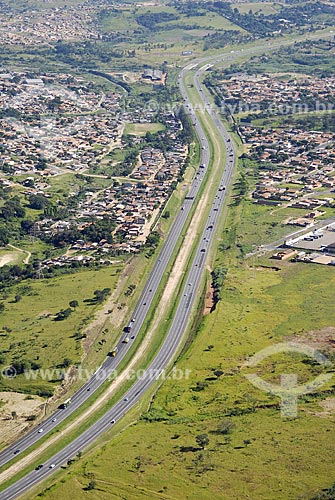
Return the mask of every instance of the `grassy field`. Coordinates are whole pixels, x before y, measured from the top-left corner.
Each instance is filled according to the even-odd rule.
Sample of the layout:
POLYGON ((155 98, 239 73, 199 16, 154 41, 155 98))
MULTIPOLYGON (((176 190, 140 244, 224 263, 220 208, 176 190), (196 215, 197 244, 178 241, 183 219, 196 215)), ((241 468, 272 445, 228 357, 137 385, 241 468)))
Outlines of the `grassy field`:
MULTIPOLYGON (((303 228, 296 226, 284 224, 290 218, 298 218, 305 214, 299 209, 290 208, 284 206, 282 207, 258 205, 249 200, 241 207, 241 222, 237 230, 237 243, 241 245, 246 253, 250 252, 256 247, 260 245, 265 245, 275 241, 303 228)), ((327 209, 325 215, 318 219, 320 221, 325 218, 334 216, 334 209, 327 209)))
POLYGON ((231 4, 232 9, 237 8, 241 14, 247 14, 250 10, 254 13, 264 14, 265 16, 277 13, 279 9, 275 2, 248 2, 244 3, 231 4))
POLYGON ((125 127, 124 134, 127 134, 139 136, 144 136, 147 132, 154 133, 164 130, 164 126, 160 123, 127 123, 125 127))
MULTIPOLYGON (((31 281, 26 281, 10 289, 4 300, 5 310, 1 315, 1 350, 2 366, 9 366, 15 359, 33 361, 43 368, 55 368, 61 365, 66 357, 73 363, 81 361, 82 349, 80 337, 85 326, 101 306, 84 301, 92 298, 96 289, 110 288, 114 290, 122 264, 96 270, 86 270, 56 278, 31 281), (54 321, 55 314, 62 309, 68 309, 70 300, 77 300, 79 304, 73 311, 69 318, 62 321, 54 321), (22 297, 17 303, 14 299, 18 294, 22 297)), ((22 390, 33 393, 46 388, 52 391, 58 380, 43 382, 38 378, 35 382, 27 381, 22 375, 12 379, 0 379, 0 386, 2 390, 22 390)))
MULTIPOLYGON (((335 270, 328 266, 318 266, 271 261, 266 257, 243 260, 238 245, 243 235, 243 245, 251 247, 255 241, 278 236, 279 226, 265 225, 270 207, 256 207, 247 200, 243 200, 237 205, 231 206, 225 229, 221 235, 221 244, 230 246, 230 250, 217 253, 215 263, 228 269, 221 300, 214 311, 205 317, 191 335, 194 341, 178 360, 177 366, 184 374, 190 371, 190 376, 165 381, 140 420, 117 436, 107 438, 92 452, 52 483, 41 497, 57 500, 70 491, 73 499, 82 499, 84 494, 94 499, 132 498, 189 499, 287 500, 308 499, 317 491, 332 484, 335 473, 333 462, 334 420, 334 379, 321 389, 325 392, 299 399, 298 418, 283 418, 280 413, 279 398, 261 391, 249 383, 245 376, 251 369, 244 366, 248 357, 271 345, 296 338, 325 352, 330 360, 335 358, 326 334, 335 324, 335 313, 333 305, 335 270), (203 449, 195 439, 202 434, 207 434, 209 442, 203 449), (96 484, 93 490, 84 492, 92 478, 96 484)), ((307 382, 323 371, 301 354, 276 354, 258 365, 257 374, 278 385, 281 373, 296 373, 300 384, 307 382)), ((278 211, 273 222, 289 214, 278 211)))
MULTIPOLYGON (((285 263, 274 264, 266 258, 244 261, 236 244, 250 249, 253 244, 266 243, 278 236, 284 212, 277 212, 269 222, 269 208, 257 207, 244 200, 240 205, 231 208, 225 231, 220 235, 222 244, 229 243, 232 247, 229 252, 218 254, 215 264, 227 267, 228 273, 221 301, 214 312, 204 318, 200 325, 192 333, 193 343, 178 361, 178 368, 191 371, 190 378, 166 381, 156 395, 145 417, 115 438, 106 437, 99 449, 54 479, 57 484, 42 495, 49 499, 67 498, 70 492, 73 499, 88 497, 95 499, 115 498, 206 499, 288 499, 307 498, 319 488, 330 484, 335 470, 333 465, 333 414, 324 415, 321 398, 305 399, 300 403, 298 419, 282 419, 278 407, 278 398, 266 394, 251 386, 244 376, 248 371, 243 365, 248 356, 267 346, 298 334, 334 325, 335 315, 333 305, 335 271, 332 267, 285 263), (209 444, 203 450, 196 442, 196 436, 205 433, 209 436, 209 444), (232 432, 217 431, 224 418, 232 432), (92 491, 85 490, 92 477, 97 483, 92 491)), ((80 343, 72 336, 94 313, 95 307, 83 302, 98 288, 115 287, 117 267, 96 271, 87 271, 50 281, 41 280, 31 286, 29 298, 19 289, 14 289, 5 301, 6 309, 2 316, 11 331, 3 331, 1 339, 6 363, 14 356, 21 356, 28 348, 34 359, 46 366, 55 366, 67 358, 78 362, 81 354, 80 343), (41 313, 56 313, 74 299, 79 301, 79 306, 66 321, 56 322, 50 317, 42 318, 41 313), (20 292, 24 296, 20 302, 13 302, 14 295, 20 292)), ((291 356, 278 356, 259 366, 259 373, 277 383, 281 373, 295 372, 305 381, 319 369, 291 356)), ((181 48, 193 48, 193 35, 199 36, 204 30, 195 33, 172 30, 154 37, 162 41, 167 32, 178 45, 166 51, 156 49, 148 55, 143 53, 140 60, 161 63, 163 58, 172 59, 181 48)), ((53 190, 62 189, 62 181, 60 177, 53 190)), ((143 266, 138 273, 142 275, 148 269, 143 266)), ((13 383, 24 383, 19 377, 13 383)))
MULTIPOLYGON (((148 413, 144 414, 144 418, 86 459, 46 494, 47 499, 58 499, 71 490, 73 499, 80 498, 93 473, 97 486, 90 494, 93 499, 118 498, 183 498, 262 499, 284 499, 309 498, 318 488, 329 486, 334 470, 333 464, 334 415, 324 413, 318 398, 301 401, 297 419, 283 419, 278 409, 278 398, 268 395, 251 386, 244 376, 247 370, 242 367, 247 357, 268 345, 317 328, 324 328, 334 323, 333 294, 335 274, 333 269, 283 263, 278 272, 268 267, 260 267, 268 261, 260 261, 256 267, 242 266, 230 267, 223 299, 215 311, 204 319, 190 348, 178 363, 178 369, 192 371, 189 379, 167 381, 157 393, 148 413), (196 436, 204 433, 208 435, 209 443, 203 451, 196 443, 196 436), (230 422, 233 431, 225 435, 217 431, 223 419, 230 422), (315 299, 321 293, 322 302, 315 299)), ((280 373, 294 372, 299 374, 299 380, 312 379, 318 368, 300 362, 299 358, 278 356, 260 367, 258 371, 265 379, 268 372, 277 384, 280 373)))
POLYGON ((26 255, 23 253, 12 249, 8 247, 6 248, 0 248, 0 266, 7 265, 9 265, 20 264, 26 255))

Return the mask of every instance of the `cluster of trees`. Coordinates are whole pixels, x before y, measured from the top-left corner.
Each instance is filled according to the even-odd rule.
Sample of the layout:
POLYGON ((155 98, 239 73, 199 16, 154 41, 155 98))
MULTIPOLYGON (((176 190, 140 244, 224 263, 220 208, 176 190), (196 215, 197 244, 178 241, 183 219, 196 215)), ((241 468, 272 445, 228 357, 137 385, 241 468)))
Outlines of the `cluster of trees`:
POLYGON ((129 296, 132 295, 132 294, 136 288, 136 285, 134 284, 130 284, 127 289, 124 293, 125 296, 129 296))
POLYGON ((179 11, 189 15, 196 15, 197 10, 200 15, 204 15, 205 10, 214 12, 227 19, 249 32, 251 34, 258 37, 273 36, 273 31, 291 32, 297 27, 301 28, 307 26, 313 29, 317 29, 323 22, 328 25, 332 25, 335 14, 335 7, 328 3, 318 1, 314 2, 310 2, 296 3, 291 6, 281 5, 279 10, 266 16, 263 12, 259 11, 254 12, 250 9, 248 13, 240 13, 237 7, 233 8, 231 4, 222 0, 218 0, 211 2, 182 2, 180 6, 175 1, 175 6, 179 11))
MULTIPOLYGON (((7 199, 0 211, 0 246, 4 246, 8 244, 12 238, 20 238, 31 233, 34 223, 33 219, 25 219, 26 209, 22 206, 20 198, 17 196, 7 199)), ((43 210, 43 216, 51 217, 57 220, 68 215, 68 209, 64 207, 53 206, 50 200, 44 196, 39 194, 35 195, 30 195, 28 199, 28 207, 37 210, 43 210)), ((3 198, 8 198, 8 194, 5 190, 3 198)), ((1 195, 1 188, 0 190, 0 197, 1 195)))
POLYGON ((67 245, 72 244, 79 239, 83 239, 84 241, 95 242, 99 242, 104 239, 110 244, 113 243, 112 231, 116 228, 116 222, 105 216, 103 219, 93 219, 95 220, 80 231, 75 225, 63 231, 58 232, 54 234, 41 234, 40 238, 46 242, 51 244, 59 248, 65 247, 67 245))
MULTIPOLYGON (((15 196, 10 199, 7 199, 4 204, 0 211, 0 246, 4 246, 7 245, 12 237, 19 237, 21 232, 20 222, 22 223, 21 219, 25 217, 26 212, 24 207, 22 207, 19 197, 15 196)), ((3 193, 7 198, 8 193, 3 193)))
POLYGON ((96 66, 94 60, 97 60, 103 63, 110 63, 113 59, 124 57, 125 53, 123 49, 115 49, 115 44, 110 40, 103 42, 96 41, 92 42, 91 41, 79 42, 57 42, 54 47, 55 51, 55 58, 67 64, 76 66, 92 68, 96 66))
POLYGON ((34 361, 33 361, 22 359, 24 360, 14 360, 11 365, 11 366, 14 370, 12 371, 18 375, 22 374, 31 370, 36 370, 38 369, 42 366, 34 361))
POLYGON ((212 286, 214 291, 213 294, 213 305, 212 309, 214 310, 216 306, 216 305, 221 299, 222 298, 221 293, 222 289, 228 270, 227 268, 220 266, 218 266, 213 270, 211 274, 212 280, 212 286))
POLYGON ((5 220, 13 219, 17 218, 21 218, 25 217, 25 210, 21 205, 20 199, 16 196, 15 196, 9 200, 7 200, 1 210, 1 217, 5 220))
POLYGON ((33 194, 29 196, 29 204, 30 208, 37 210, 41 210, 46 208, 47 207, 51 204, 50 200, 43 195, 39 194, 33 194))
POLYGON ((237 188, 237 193, 235 197, 235 203, 238 204, 244 197, 247 193, 249 188, 248 180, 246 175, 245 172, 241 172, 237 181, 235 184, 236 190, 237 188))
POLYGON ((150 248, 155 248, 158 246, 160 239, 160 235, 157 231, 153 231, 147 236, 146 246, 150 248))
POLYGON ((81 235, 85 240, 93 242, 98 242, 105 238, 109 244, 113 243, 112 232, 116 228, 116 223, 109 218, 105 216, 102 220, 96 219, 93 223, 87 226, 81 231, 81 235))
POLYGON ((209 34, 204 37, 204 47, 203 47, 205 51, 209 49, 218 49, 223 48, 232 43, 245 43, 251 39, 249 36, 242 35, 240 31, 234 30, 224 30, 222 31, 218 31, 209 34))
POLYGON ((196 2, 181 2, 178 0, 173 3, 173 5, 179 12, 183 14, 187 17, 202 17, 206 16, 206 10, 202 8, 200 4, 196 2))
POLYGON ((21 114, 17 109, 8 107, 9 108, 2 108, 0 111, 0 119, 5 118, 15 118, 19 120, 21 119, 21 114))
POLYGON ((61 309, 58 313, 56 313, 54 320, 57 321, 62 321, 66 319, 71 315, 72 311, 72 309, 71 308, 61 309))
POLYGON ((182 129, 179 135, 179 136, 181 140, 184 144, 189 144, 194 141, 195 137, 194 131, 190 117, 186 112, 184 107, 182 106, 179 110, 178 118, 179 118, 182 124, 182 129))
MULTIPOLYGON (((21 267, 18 265, 7 265, 0 267, 0 291, 25 279, 30 279, 36 277, 36 273, 38 268, 41 262, 36 259, 30 264, 21 267)), ((23 288, 22 294, 27 293, 31 290, 27 287, 28 288, 23 288)))
POLYGON ((313 115, 301 117, 291 117, 285 118, 281 121, 281 125, 288 126, 292 126, 296 128, 300 128, 304 130, 315 130, 331 132, 335 133, 335 125, 334 114, 330 113, 325 113, 327 114, 313 115))
POLYGON ((168 12, 161 11, 163 12, 148 12, 137 16, 136 19, 137 23, 143 26, 151 31, 156 31, 161 29, 160 24, 166 22, 177 20, 180 19, 178 15, 168 12))
MULTIPOLYGON (((15 265, 11 266, 7 265, 0 267, 0 291, 27 279, 37 279, 39 262, 38 260, 34 265, 29 264, 22 267, 15 265)), ((72 272, 83 267, 88 267, 92 268, 94 267, 101 268, 101 264, 95 261, 85 262, 74 261, 69 266, 59 267, 50 267, 46 269, 43 269, 44 274, 44 278, 51 278, 72 272)), ((0 313, 4 308, 3 303, 0 303, 0 313)))
POLYGON ((93 302, 95 302, 99 304, 103 303, 110 294, 111 293, 111 289, 109 288, 105 288, 101 290, 98 289, 94 291, 94 297, 93 302))

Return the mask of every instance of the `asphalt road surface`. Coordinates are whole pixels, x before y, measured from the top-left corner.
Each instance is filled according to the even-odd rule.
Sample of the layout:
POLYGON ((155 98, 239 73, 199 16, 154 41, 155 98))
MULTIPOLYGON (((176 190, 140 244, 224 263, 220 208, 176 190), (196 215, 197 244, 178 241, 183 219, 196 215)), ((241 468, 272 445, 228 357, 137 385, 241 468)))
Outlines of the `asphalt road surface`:
MULTIPOLYGON (((175 315, 168 333, 159 351, 149 367, 121 399, 102 417, 78 437, 51 458, 38 470, 33 470, 5 490, 0 493, 1 500, 8 500, 16 498, 47 477, 93 442, 103 433, 110 428, 132 408, 154 382, 173 358, 180 346, 194 301, 200 293, 199 286, 208 251, 225 201, 227 189, 231 179, 235 160, 234 150, 228 133, 224 128, 214 110, 208 107, 209 112, 226 145, 227 156, 220 184, 214 199, 198 246, 186 280, 175 315)), ((178 82, 188 110, 194 120, 196 132, 201 144, 201 167, 194 179, 149 278, 133 314, 130 332, 123 335, 118 344, 116 357, 109 357, 86 384, 72 397, 72 402, 68 408, 58 410, 36 428, 0 454, 0 465, 4 464, 18 454, 37 442, 40 438, 53 429, 72 412, 83 404, 117 367, 130 349, 144 321, 174 249, 207 171, 210 155, 208 141, 187 96, 182 77, 189 68, 184 68, 178 82), (124 344, 124 337, 129 337, 130 341, 124 344)), ((198 69, 195 75, 194 83, 205 106, 210 104, 202 91, 199 78, 208 66, 198 69)))

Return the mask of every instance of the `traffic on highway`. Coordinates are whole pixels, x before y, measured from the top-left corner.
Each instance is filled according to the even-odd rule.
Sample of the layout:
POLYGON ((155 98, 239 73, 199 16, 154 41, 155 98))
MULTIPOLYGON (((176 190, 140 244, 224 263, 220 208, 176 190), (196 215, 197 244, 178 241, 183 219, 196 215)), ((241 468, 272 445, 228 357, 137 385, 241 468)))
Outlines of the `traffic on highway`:
MULTIPOLYGON (((158 352, 148 368, 119 401, 98 420, 79 436, 46 462, 39 465, 0 494, 2 500, 14 499, 47 477, 93 442, 103 433, 109 429, 132 408, 154 382, 159 378, 159 374, 171 363, 182 341, 194 302, 200 295, 200 284, 207 256, 226 198, 234 167, 235 157, 234 149, 228 133, 223 126, 216 113, 211 107, 207 98, 201 90, 200 77, 208 66, 196 68, 194 83, 204 106, 208 106, 209 113, 224 141, 227 153, 222 176, 208 215, 183 288, 175 314, 168 332, 158 352)), ((179 79, 180 90, 185 102, 186 108, 192 118, 201 147, 201 165, 194 179, 154 266, 130 320, 117 345, 112 346, 113 355, 107 357, 104 363, 86 383, 60 408, 36 428, 0 454, 0 466, 5 464, 15 456, 23 452, 56 427, 85 402, 112 375, 132 346, 144 322, 180 236, 185 228, 186 222, 206 175, 210 159, 210 147, 204 131, 188 97, 183 80, 185 73, 191 69, 186 67, 181 73, 179 79)))

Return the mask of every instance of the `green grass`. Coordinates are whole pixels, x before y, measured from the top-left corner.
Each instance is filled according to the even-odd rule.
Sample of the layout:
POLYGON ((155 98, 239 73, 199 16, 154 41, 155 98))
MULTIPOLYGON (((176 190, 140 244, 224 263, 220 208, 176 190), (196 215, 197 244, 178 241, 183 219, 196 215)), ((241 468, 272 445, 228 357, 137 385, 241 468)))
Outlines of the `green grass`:
MULTIPOLYGON (((82 333, 85 326, 101 306, 87 304, 83 300, 92 298, 94 290, 108 287, 114 290, 119 274, 120 264, 97 270, 87 270, 50 279, 43 279, 35 281, 28 280, 10 289, 9 294, 4 302, 5 310, 2 314, 1 349, 4 360, 3 365, 8 366, 15 359, 25 359, 38 363, 43 369, 55 367, 63 362, 64 358, 68 358, 73 362, 79 362, 82 354, 81 342, 73 336, 78 332, 82 333), (70 300, 77 300, 79 305, 68 318, 62 321, 54 321, 54 315, 62 309, 68 308, 70 300), (18 302, 13 301, 16 294, 22 295, 22 299, 18 302)), ((39 378, 34 382, 26 380, 22 375, 12 379, 0 379, 0 388, 8 390, 17 390, 34 393, 37 389, 46 389, 53 390, 56 380, 50 381, 43 381, 39 378)))
POLYGON ((124 133, 125 135, 127 134, 139 136, 143 136, 148 132, 153 133, 153 134, 158 132, 164 130, 164 125, 160 123, 127 123, 125 127, 124 133))
POLYGON ((167 26, 170 24, 186 25, 190 26, 195 25, 210 31, 219 30, 233 30, 244 31, 243 29, 229 21, 229 20, 213 12, 207 12, 205 16, 201 16, 189 17, 184 16, 180 19, 176 21, 170 21, 163 24, 167 26))
POLYGON ((0 265, 2 266, 6 264, 9 265, 20 264, 26 255, 25 254, 7 247, 8 248, 0 248, 0 265))
MULTIPOLYGON (((327 463, 332 463, 333 454, 329 420, 314 417, 313 412, 318 403, 303 404, 301 417, 295 421, 283 422, 276 408, 257 408, 255 413, 232 418, 236 426, 230 443, 225 444, 225 438, 211 433, 224 413, 236 407, 247 408, 256 401, 273 404, 278 400, 264 395, 249 385, 239 371, 241 361, 256 350, 272 342, 271 335, 281 339, 291 323, 302 329, 320 326, 334 320, 332 293, 334 285, 334 270, 328 267, 316 272, 315 268, 302 265, 281 264, 282 271, 276 272, 270 269, 249 269, 247 264, 237 264, 234 253, 223 258, 230 267, 224 297, 216 311, 206 318, 195 336, 195 342, 177 365, 183 368, 190 366, 192 371, 191 380, 166 382, 155 398, 153 408, 167 417, 166 421, 150 423, 141 421, 126 431, 81 464, 70 469, 70 474, 51 491, 46 494, 48 498, 67 497, 70 490, 73 499, 89 495, 93 498, 110 498, 123 496, 130 498, 257 498, 294 498, 331 482, 327 463), (210 443, 202 459, 200 451, 180 452, 180 446, 195 446, 195 435, 209 431, 210 443), (212 376, 212 368, 224 368, 225 375, 218 379, 209 381, 204 391, 196 392, 192 390, 196 382, 212 376), (94 472, 98 484, 96 491, 84 492, 82 488, 89 482, 86 472, 94 472), (212 464, 214 469, 205 473, 203 465, 212 464), (322 294, 322 308, 313 293, 322 294), (297 303, 297 307, 290 307, 290 300, 297 303), (208 344, 215 346, 208 351, 208 344), (251 444, 243 443, 248 438, 251 444)), ((251 236, 256 215, 250 217, 248 231, 251 236)), ((260 265, 270 264, 266 259, 258 261, 260 265)), ((234 216, 230 214, 229 223, 236 223, 234 216)), ((234 213, 240 214, 242 207, 237 207, 234 213)), ((244 244, 252 244, 249 236, 244 244)), ((232 228, 232 243, 236 231, 232 228)))
MULTIPOLYGON (((278 398, 259 391, 246 380, 247 369, 242 367, 247 358, 264 347, 310 331, 334 325, 333 293, 335 281, 335 270, 327 266, 311 266, 286 262, 274 264, 266 258, 241 261, 241 251, 235 246, 243 238, 243 245, 251 247, 257 240, 277 238, 282 228, 280 221, 290 214, 290 210, 255 206, 248 200, 242 200, 240 204, 230 208, 225 230, 221 235, 222 243, 231 245, 231 251, 223 253, 218 252, 215 264, 228 267, 228 274, 222 294, 222 299, 214 312, 204 318, 199 328, 192 332, 195 341, 177 362, 178 369, 191 371, 191 377, 187 379, 166 381, 155 395, 148 416, 155 421, 141 420, 110 441, 102 438, 100 448, 86 457, 47 491, 47 497, 52 500, 60 498, 70 491, 74 499, 80 499, 92 473, 97 484, 96 489, 89 493, 94 499, 121 497, 136 499, 152 498, 255 499, 274 500, 308 498, 320 488, 329 486, 333 481, 333 426, 334 416, 320 417, 322 393, 315 398, 306 398, 300 401, 298 419, 283 419, 279 413, 278 398), (215 431, 222 417, 231 419, 235 427, 230 436, 218 435, 215 431), (210 443, 205 450, 198 450, 194 438, 201 433, 208 433, 210 443), (204 390, 194 390, 197 382, 204 382, 204 390), (213 370, 220 370, 224 373, 217 378, 213 370), (274 210, 273 220, 269 219, 269 210, 274 210), (183 451, 183 447, 191 447, 189 451, 183 451)), ((309 380, 318 373, 318 368, 301 362, 301 358, 283 355, 269 359, 259 366, 258 373, 278 383, 280 373, 297 373, 300 380, 309 380)))
POLYGON ((231 4, 231 9, 237 8, 241 14, 248 14, 250 10, 254 13, 256 12, 264 14, 265 16, 278 13, 278 7, 276 2, 248 2, 244 3, 231 4))
MULTIPOLYGON (((157 393, 150 410, 150 415, 160 415, 161 421, 148 422, 141 420, 87 458, 48 492, 48 499, 59 499, 70 489, 74 498, 79 498, 88 482, 86 473, 93 471, 98 489, 92 492, 93 498, 111 498, 115 489, 130 498, 159 497, 159 491, 163 498, 201 498, 295 499, 300 495, 310 495, 320 488, 330 484, 333 447, 333 418, 320 418, 316 413, 321 410, 317 399, 300 403, 298 419, 283 419, 277 408, 278 399, 267 395, 254 388, 243 376, 245 372, 241 365, 247 357, 267 345, 284 340, 287 335, 333 324, 335 319, 332 301, 335 273, 326 268, 316 272, 315 267, 283 263, 279 272, 263 268, 259 270, 237 266, 230 270, 223 299, 215 312, 205 318, 191 347, 179 362, 178 367, 183 370, 191 369, 191 379, 167 381, 157 393), (223 417, 231 419, 235 427, 229 439, 214 432, 223 417), (210 442, 206 450, 182 451, 182 447, 196 447, 195 435, 208 433, 210 442), (199 380, 207 384, 204 390, 197 392, 193 389, 199 380), (315 301, 316 290, 322 290, 322 303, 315 301), (224 373, 219 379, 213 375, 213 369, 221 369, 224 373), (245 411, 244 415, 227 417, 235 410, 245 411), (110 467, 111 455, 113 459, 112 474, 110 467), (208 344, 215 346, 208 351, 208 344)), ((279 367, 269 364, 264 367, 275 377, 285 368, 292 371, 292 359, 282 358, 279 367)), ((301 377, 310 375, 310 368, 296 361, 293 365, 301 377)))
POLYGON ((299 228, 285 224, 284 221, 290 217, 297 218, 303 216, 305 212, 298 209, 270 206, 259 205, 254 203, 249 199, 243 206, 241 213, 241 222, 237 230, 237 242, 244 246, 247 252, 251 251, 255 246, 264 245, 274 242, 288 234, 292 233, 299 228))

